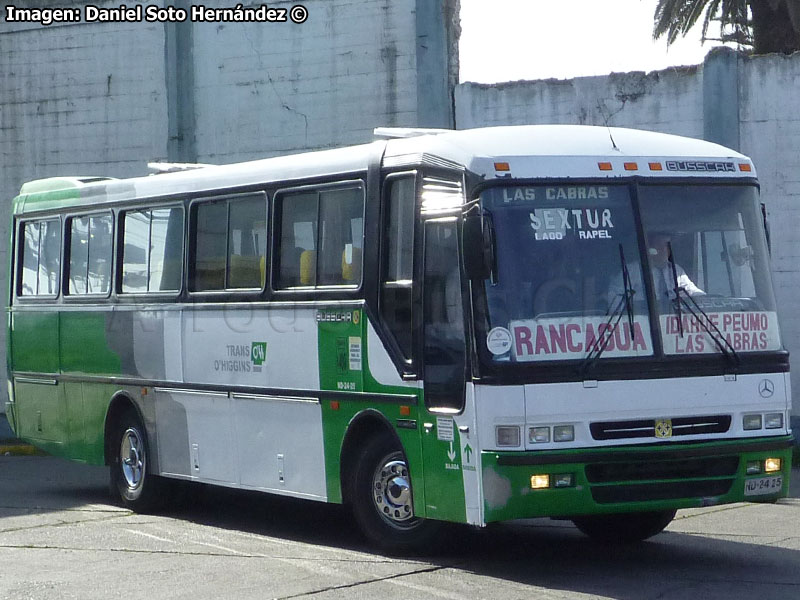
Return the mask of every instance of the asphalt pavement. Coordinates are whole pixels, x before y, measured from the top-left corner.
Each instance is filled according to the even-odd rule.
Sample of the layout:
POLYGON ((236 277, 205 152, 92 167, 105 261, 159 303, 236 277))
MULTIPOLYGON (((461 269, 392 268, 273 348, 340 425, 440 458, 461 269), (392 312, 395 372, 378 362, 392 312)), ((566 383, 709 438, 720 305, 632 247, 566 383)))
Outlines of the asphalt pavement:
POLYGON ((800 470, 795 470, 792 497, 773 504, 741 504, 682 511, 665 532, 644 543, 623 547, 607 547, 590 542, 568 522, 540 519, 492 526, 482 529, 453 526, 442 529, 440 550, 427 556, 392 557, 374 553, 358 534, 347 510, 338 506, 204 486, 189 486, 184 502, 159 515, 137 515, 117 505, 109 495, 107 468, 87 466, 47 456, 0 456, 0 600, 110 599, 114 598, 183 599, 345 598, 371 600, 382 597, 510 600, 514 599, 719 600, 798 600, 800 589, 800 470))

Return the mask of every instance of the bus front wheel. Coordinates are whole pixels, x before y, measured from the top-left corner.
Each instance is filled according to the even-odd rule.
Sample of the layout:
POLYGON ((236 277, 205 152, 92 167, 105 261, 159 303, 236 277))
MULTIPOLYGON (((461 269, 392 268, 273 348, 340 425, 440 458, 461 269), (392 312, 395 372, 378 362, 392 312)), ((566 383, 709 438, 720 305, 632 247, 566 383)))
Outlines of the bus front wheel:
POLYGON ((596 541, 621 544, 638 542, 651 537, 663 531, 675 516, 676 510, 586 516, 572 519, 576 527, 583 533, 596 541))
POLYGON ((163 497, 160 478, 150 473, 149 450, 145 429, 139 417, 133 409, 129 408, 122 414, 112 435, 111 446, 113 452, 110 475, 112 491, 116 491, 124 506, 137 512, 147 512, 158 508, 163 497))
POLYGON ((411 483, 407 461, 397 442, 389 435, 380 435, 368 441, 358 456, 353 473, 351 499, 354 516, 362 532, 370 542, 385 551, 399 553, 420 550, 431 542, 439 526, 437 522, 420 518, 414 515, 412 499, 411 483))

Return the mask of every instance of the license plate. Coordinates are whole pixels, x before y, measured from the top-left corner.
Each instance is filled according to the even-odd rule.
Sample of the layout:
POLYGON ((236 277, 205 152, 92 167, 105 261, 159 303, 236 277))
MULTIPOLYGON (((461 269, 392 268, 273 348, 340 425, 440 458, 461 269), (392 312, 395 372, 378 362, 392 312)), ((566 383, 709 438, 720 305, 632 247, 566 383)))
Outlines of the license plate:
POLYGON ((745 480, 744 496, 753 496, 773 494, 780 492, 782 488, 782 476, 774 476, 751 479, 745 480))

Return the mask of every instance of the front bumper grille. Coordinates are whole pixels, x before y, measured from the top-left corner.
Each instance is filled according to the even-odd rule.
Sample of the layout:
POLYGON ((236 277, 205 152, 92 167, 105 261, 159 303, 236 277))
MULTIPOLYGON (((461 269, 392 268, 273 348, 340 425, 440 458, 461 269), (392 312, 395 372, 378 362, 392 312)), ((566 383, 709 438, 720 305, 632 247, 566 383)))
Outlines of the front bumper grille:
MULTIPOLYGON (((608 440, 642 438, 654 438, 656 434, 656 423, 654 419, 605 422, 590 423, 591 436, 596 440, 608 440)), ((724 433, 729 430, 732 419, 730 415, 713 415, 711 416, 681 417, 671 419, 672 437, 706 434, 724 433)))

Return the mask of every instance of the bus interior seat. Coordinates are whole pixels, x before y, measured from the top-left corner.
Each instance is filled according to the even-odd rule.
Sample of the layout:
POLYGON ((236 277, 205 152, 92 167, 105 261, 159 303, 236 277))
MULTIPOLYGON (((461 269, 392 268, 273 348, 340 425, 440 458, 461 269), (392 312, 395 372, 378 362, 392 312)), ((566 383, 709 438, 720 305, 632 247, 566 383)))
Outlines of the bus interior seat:
POLYGON ((344 283, 349 284, 360 284, 362 263, 362 252, 360 248, 352 246, 350 254, 351 261, 347 262, 348 249, 346 247, 342 253, 342 259, 341 263, 342 271, 342 278, 344 283))
POLYGON ((264 257, 258 256, 246 256, 234 254, 230 256, 228 285, 232 288, 258 288, 262 286, 263 282, 261 263, 264 257))
POLYGON ((313 250, 303 250, 300 256, 299 267, 299 281, 300 285, 307 286, 315 284, 316 268, 316 252, 313 250))
POLYGON ((217 290, 224 289, 225 285, 225 259, 216 257, 203 260, 197 260, 194 275, 195 282, 194 289, 201 291, 204 290, 217 290))

